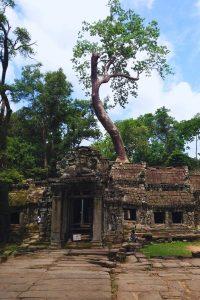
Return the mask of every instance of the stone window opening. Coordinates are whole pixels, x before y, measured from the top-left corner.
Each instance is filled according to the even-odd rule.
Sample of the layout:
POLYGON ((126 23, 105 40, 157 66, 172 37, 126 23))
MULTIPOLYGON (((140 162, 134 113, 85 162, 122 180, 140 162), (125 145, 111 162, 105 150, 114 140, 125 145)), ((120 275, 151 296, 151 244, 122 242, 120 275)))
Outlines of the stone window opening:
POLYGON ((179 224, 183 223, 183 213, 179 211, 175 211, 177 212, 172 212, 172 222, 175 224, 179 224))
POLYGON ((164 224, 165 222, 165 212, 154 212, 154 220, 155 224, 164 224))
POLYGON ((20 223, 20 212, 13 212, 12 214, 11 212, 10 219, 10 223, 14 225, 19 225, 20 223))
POLYGON ((124 209, 124 220, 136 221, 136 209, 124 209))

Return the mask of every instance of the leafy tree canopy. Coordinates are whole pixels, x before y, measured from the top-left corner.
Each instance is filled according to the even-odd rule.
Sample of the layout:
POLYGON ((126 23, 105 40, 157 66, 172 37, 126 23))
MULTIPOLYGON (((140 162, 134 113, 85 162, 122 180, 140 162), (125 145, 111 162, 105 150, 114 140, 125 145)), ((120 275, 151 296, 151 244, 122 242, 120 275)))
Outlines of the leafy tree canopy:
POLYGON ((157 70, 162 77, 171 72, 166 60, 166 56, 169 52, 165 46, 160 46, 158 43, 159 34, 160 34, 157 22, 153 21, 146 25, 144 19, 131 10, 125 11, 121 6, 119 0, 110 0, 108 4, 110 11, 110 15, 103 20, 100 20, 91 24, 86 22, 83 23, 82 31, 79 34, 77 44, 74 49, 74 68, 87 90, 91 88, 90 69, 90 58, 92 53, 96 53, 99 57, 98 62, 98 67, 99 83, 105 83, 111 80, 111 87, 113 91, 115 103, 119 103, 123 106, 127 103, 129 91, 135 97, 137 94, 137 79, 141 73, 150 74, 153 69, 157 70))
MULTIPOLYGON (((25 106, 17 112, 13 114, 13 118, 11 119, 10 134, 13 137, 23 138, 26 143, 33 145, 31 152, 33 156, 36 154, 37 159, 35 167, 49 168, 50 175, 54 175, 56 163, 71 147, 76 147, 85 139, 96 138, 100 136, 100 132, 88 101, 84 100, 71 100, 72 86, 61 69, 57 71, 44 73, 41 70, 41 64, 37 64, 24 67, 22 71, 22 77, 16 81, 12 87, 12 97, 15 102, 23 101, 25 106)), ((17 166, 24 172, 20 165, 17 166)))
MULTIPOLYGON (((178 122, 168 114, 171 112, 164 107, 162 107, 153 114, 149 113, 141 116, 136 119, 131 119, 115 122, 122 136, 129 159, 133 162, 140 162, 144 161, 151 165, 171 165, 176 166, 183 165, 187 165, 192 168, 197 167, 198 163, 195 159, 190 158, 185 152, 187 148, 187 142, 193 140, 193 135, 200 131, 200 125, 195 117, 190 120, 178 122), (190 124, 190 128, 188 131, 187 128, 188 124, 190 124)), ((103 139, 93 144, 93 146, 99 150, 106 157, 114 160, 116 156, 111 140, 107 134, 103 139)))
POLYGON ((9 65, 12 59, 18 54, 20 54, 25 57, 29 57, 34 54, 33 45, 34 43, 31 42, 31 37, 28 31, 24 28, 20 27, 12 28, 12 25, 9 20, 7 12, 7 8, 15 8, 15 1, 11 0, 0 0, 0 67, 1 65, 0 72, 0 167, 3 168, 6 164, 6 157, 5 153, 7 144, 8 129, 12 111, 10 104, 11 99, 8 95, 10 87, 7 81, 7 73, 9 65))

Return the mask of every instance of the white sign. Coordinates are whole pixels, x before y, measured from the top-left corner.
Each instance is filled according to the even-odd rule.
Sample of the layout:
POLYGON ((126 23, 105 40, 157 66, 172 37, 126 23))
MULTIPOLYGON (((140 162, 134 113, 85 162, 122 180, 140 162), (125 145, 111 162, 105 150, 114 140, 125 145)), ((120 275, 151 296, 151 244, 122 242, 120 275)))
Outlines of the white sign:
POLYGON ((73 237, 73 241, 81 241, 81 234, 74 234, 73 237))

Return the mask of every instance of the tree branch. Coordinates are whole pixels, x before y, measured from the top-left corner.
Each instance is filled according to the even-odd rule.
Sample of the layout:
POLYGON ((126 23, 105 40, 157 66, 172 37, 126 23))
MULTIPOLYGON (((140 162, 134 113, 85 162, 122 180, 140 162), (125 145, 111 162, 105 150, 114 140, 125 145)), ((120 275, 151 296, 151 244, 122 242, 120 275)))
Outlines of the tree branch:
POLYGON ((0 29, 1 28, 4 34, 4 36, 7 36, 7 32, 5 27, 1 21, 0 25, 0 29))
POLYGON ((109 60, 107 64, 106 64, 104 69, 105 73, 105 75, 107 75, 110 67, 114 62, 116 59, 115 55, 114 57, 113 55, 109 60))
MULTIPOLYGON (((16 51, 22 48, 23 48, 24 45, 20 45, 17 47, 12 49, 16 51)), ((25 45, 28 47, 30 47, 36 44, 36 42, 28 44, 25 45)))
POLYGON ((122 77, 128 79, 132 81, 138 81, 139 79, 139 73, 138 71, 137 77, 134 77, 127 74, 121 73, 116 73, 108 75, 109 74, 104 75, 101 79, 99 79, 98 83, 99 81, 99 86, 104 83, 110 82, 108 81, 112 78, 122 77))
POLYGON ((127 74, 121 73, 116 73, 109 75, 110 78, 114 78, 121 77, 128 79, 132 81, 138 81, 139 79, 139 71, 137 74, 137 77, 133 77, 127 74))

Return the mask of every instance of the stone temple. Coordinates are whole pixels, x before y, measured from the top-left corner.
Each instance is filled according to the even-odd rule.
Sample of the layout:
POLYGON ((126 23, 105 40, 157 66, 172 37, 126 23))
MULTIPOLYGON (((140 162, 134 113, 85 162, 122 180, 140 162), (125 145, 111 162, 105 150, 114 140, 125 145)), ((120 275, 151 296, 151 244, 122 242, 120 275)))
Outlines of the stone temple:
MULTIPOLYGON (((52 245, 60 247, 68 242, 89 241, 96 244, 113 243, 119 243, 128 239, 131 231, 135 226, 137 234, 150 234, 157 235, 162 233, 169 236, 175 232, 184 236, 188 233, 197 233, 200 225, 200 173, 196 172, 190 173, 187 167, 149 167, 144 164, 121 163, 111 162, 101 156, 97 151, 87 147, 81 147, 74 150, 58 164, 58 177, 42 182, 30 182, 21 186, 13 186, 9 192, 11 233, 22 230, 27 225, 38 226, 40 240, 49 241, 52 245)), ((0 216, 1 221, 4 216, 0 216)))

